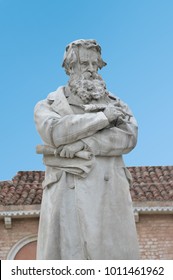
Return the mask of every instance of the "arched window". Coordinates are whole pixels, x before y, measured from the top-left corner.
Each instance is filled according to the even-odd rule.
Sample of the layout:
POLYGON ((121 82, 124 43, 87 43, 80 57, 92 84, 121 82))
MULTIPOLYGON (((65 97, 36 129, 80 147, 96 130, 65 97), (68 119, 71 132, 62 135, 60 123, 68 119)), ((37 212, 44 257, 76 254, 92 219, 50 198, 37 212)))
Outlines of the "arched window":
POLYGON ((12 247, 7 256, 7 260, 36 260, 36 250, 37 240, 37 236, 33 235, 24 238, 20 240, 12 247))

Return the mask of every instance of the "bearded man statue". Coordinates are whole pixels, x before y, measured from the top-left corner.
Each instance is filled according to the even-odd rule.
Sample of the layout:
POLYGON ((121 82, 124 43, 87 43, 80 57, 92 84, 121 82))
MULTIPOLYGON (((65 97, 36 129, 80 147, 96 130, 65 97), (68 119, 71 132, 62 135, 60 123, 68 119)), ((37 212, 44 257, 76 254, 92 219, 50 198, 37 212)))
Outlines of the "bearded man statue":
POLYGON ((95 40, 85 40, 81 39, 70 43, 66 48, 63 63, 66 72, 70 78, 68 84, 59 88, 55 91, 50 93, 46 99, 41 101, 36 105, 34 114, 36 126, 44 144, 37 147, 37 152, 43 154, 43 161, 46 166, 45 179, 43 183, 43 194, 39 226, 37 253, 37 259, 48 260, 127 260, 139 258, 139 250, 131 197, 129 190, 131 182, 131 176, 124 163, 122 156, 130 151, 135 147, 137 140, 137 123, 132 113, 126 104, 118 98, 109 93, 102 78, 97 71, 107 64, 101 59, 101 49, 95 40))

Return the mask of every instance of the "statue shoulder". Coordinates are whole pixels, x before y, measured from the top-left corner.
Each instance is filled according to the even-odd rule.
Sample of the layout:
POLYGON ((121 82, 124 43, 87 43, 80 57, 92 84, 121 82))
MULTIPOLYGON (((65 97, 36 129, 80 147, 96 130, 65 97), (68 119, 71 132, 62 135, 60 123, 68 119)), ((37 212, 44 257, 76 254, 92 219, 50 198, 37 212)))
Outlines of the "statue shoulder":
POLYGON ((73 113, 72 109, 71 109, 66 97, 65 92, 65 88, 64 86, 60 86, 56 91, 49 93, 46 100, 48 105, 51 110, 59 114, 59 115, 64 116, 69 114, 73 114, 73 113))
POLYGON ((108 96, 111 101, 111 103, 115 104, 120 107, 121 107, 126 110, 129 110, 128 105, 121 99, 117 96, 113 95, 112 95, 110 92, 108 96))
POLYGON ((108 96, 111 100, 115 100, 115 102, 118 98, 111 93, 109 91, 108 96))
POLYGON ((63 94, 63 90, 64 86, 60 87, 56 90, 52 92, 50 92, 46 98, 42 100, 38 101, 34 108, 34 111, 37 111, 45 109, 49 109, 54 102, 58 99, 61 99, 61 97, 63 94))
POLYGON ((114 103, 120 102, 118 103, 122 102, 120 98, 118 96, 114 95, 113 94, 109 92, 108 95, 108 97, 112 104, 113 103, 116 102, 114 103))
POLYGON ((58 87, 57 90, 54 91, 49 93, 47 97, 47 101, 51 103, 52 102, 56 100, 56 99, 60 97, 60 94, 61 96, 63 92, 64 94, 64 86, 60 86, 62 87, 58 87))

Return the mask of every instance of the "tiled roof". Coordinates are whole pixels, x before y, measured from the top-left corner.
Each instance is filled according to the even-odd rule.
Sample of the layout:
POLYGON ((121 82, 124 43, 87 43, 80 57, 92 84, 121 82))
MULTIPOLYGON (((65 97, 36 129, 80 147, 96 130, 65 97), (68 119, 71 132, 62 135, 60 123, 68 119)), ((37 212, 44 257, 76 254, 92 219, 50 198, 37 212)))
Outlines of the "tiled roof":
POLYGON ((42 171, 19 171, 16 176, 11 180, 13 181, 1 181, 0 184, 0 204, 3 205, 23 205, 40 204, 42 197, 42 182, 44 179, 44 174, 46 174, 42 171))
MULTIPOLYGON (((173 201, 173 166, 146 166, 142 167, 128 167, 128 168, 132 175, 133 179, 133 184, 130 190, 133 201, 173 201)), ((0 205, 23 205, 40 204, 42 197, 42 182, 44 179, 44 171, 21 171, 10 181, 0 181, 0 205)))
POLYGON ((130 167, 128 168, 132 175, 133 179, 133 185, 131 188, 131 194, 133 201, 169 201, 173 200, 173 166, 146 166, 142 167, 130 167))

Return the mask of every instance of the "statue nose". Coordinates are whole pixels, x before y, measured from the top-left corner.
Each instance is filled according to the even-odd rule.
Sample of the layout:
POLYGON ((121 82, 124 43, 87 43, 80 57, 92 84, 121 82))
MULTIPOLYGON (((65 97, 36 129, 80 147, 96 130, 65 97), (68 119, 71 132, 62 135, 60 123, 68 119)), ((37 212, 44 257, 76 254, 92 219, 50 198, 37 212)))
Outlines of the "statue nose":
POLYGON ((94 72, 94 69, 90 68, 89 70, 88 68, 88 72, 91 74, 95 73, 94 72))
POLYGON ((88 69, 89 72, 93 73, 94 72, 94 68, 92 64, 89 64, 88 69))

